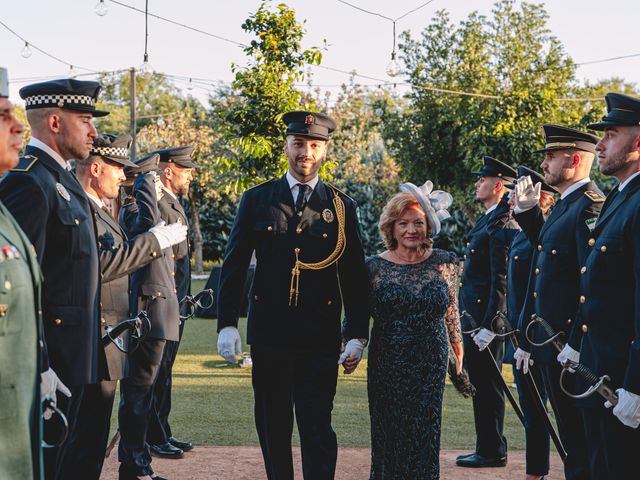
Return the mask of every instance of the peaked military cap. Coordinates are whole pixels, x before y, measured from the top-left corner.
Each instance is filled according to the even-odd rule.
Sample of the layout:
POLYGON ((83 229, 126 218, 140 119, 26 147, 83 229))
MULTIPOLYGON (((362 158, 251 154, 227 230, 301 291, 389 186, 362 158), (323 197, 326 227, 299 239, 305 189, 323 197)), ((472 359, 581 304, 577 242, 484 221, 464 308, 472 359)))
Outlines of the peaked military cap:
POLYGON ((160 156, 156 153, 152 153, 142 158, 134 161, 134 167, 127 166, 124 170, 125 175, 129 178, 135 177, 135 176, 153 171, 157 172, 159 170, 159 166, 160 156))
POLYGON ((564 126, 554 125, 543 125, 543 132, 545 136, 545 147, 532 153, 543 153, 548 151, 570 149, 575 149, 595 153, 595 147, 599 140, 597 136, 564 126))
POLYGON ((492 157, 488 156, 483 156, 483 167, 478 171, 471 172, 472 174, 477 176, 498 177, 507 179, 511 181, 515 179, 517 174, 516 170, 492 157))
POLYGON ((8 75, 8 71, 5 67, 0 67, 0 97, 9 97, 9 88, 8 75))
POLYGON ((607 114, 603 117, 601 122, 588 125, 588 128, 596 130, 603 130, 607 127, 620 126, 631 126, 640 125, 640 99, 619 93, 607 93, 605 99, 607 106, 607 114))
POLYGON ((67 78, 28 85, 20 89, 19 94, 24 101, 26 110, 41 108, 50 108, 55 107, 68 110, 90 113, 95 117, 100 117, 110 114, 106 111, 96 110, 95 105, 102 85, 95 81, 85 81, 67 78))
POLYGON ((198 165, 192 161, 192 156, 194 152, 194 148, 190 146, 180 146, 182 147, 169 148, 155 151, 154 153, 158 154, 160 158, 160 162, 174 163, 183 167, 196 168, 198 165))
MULTIPOLYGON (((544 176, 538 172, 520 164, 517 169, 517 178, 529 176, 531 177, 533 185, 536 185, 537 183, 541 183, 541 190, 551 194, 559 193, 555 188, 547 184, 544 179, 544 176)), ((516 183, 505 184, 506 188, 510 189, 514 189, 516 183)))
POLYGON ((282 120, 287 126, 286 135, 295 135, 320 139, 325 141, 329 139, 329 134, 333 132, 336 128, 336 121, 326 114, 306 111, 294 111, 283 114, 282 120))
POLYGON ((132 167, 136 167, 136 164, 129 160, 130 148, 132 141, 132 137, 128 134, 123 134, 116 137, 116 136, 108 134, 102 134, 94 138, 93 142, 93 146, 90 153, 91 156, 99 156, 122 165, 132 167))

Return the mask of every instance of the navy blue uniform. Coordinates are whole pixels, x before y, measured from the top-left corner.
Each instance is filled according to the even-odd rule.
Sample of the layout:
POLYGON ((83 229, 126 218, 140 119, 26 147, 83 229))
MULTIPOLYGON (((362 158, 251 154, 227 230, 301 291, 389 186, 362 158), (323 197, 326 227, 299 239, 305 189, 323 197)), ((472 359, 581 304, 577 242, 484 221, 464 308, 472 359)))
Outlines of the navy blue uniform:
MULTIPOLYGON (((640 395, 640 177, 636 177, 620 192, 616 187, 609 196, 593 231, 587 241, 587 253, 580 276, 580 295, 581 301, 577 322, 578 327, 570 341, 573 348, 580 351, 580 361, 599 376, 606 375, 611 377, 609 384, 612 388, 621 388, 640 395)), ((608 410, 603 407, 603 398, 595 394, 580 402, 583 412, 589 446, 590 462, 593 478, 630 478, 631 473, 637 470, 637 447, 640 443, 640 430, 625 426, 608 410)), ((576 391, 584 391, 588 385, 579 384, 576 391)))
MULTIPOLYGON (((588 182, 557 202, 545 223, 540 209, 536 207, 514 216, 531 242, 535 246, 532 270, 525 304, 518 327, 523 333, 533 312, 543 317, 556 332, 563 331, 569 335, 573 328, 579 304, 580 269, 585 258, 588 239, 604 197, 594 182, 588 182)), ((535 363, 541 366, 546 390, 555 413, 560 436, 567 453, 565 465, 565 475, 568 480, 589 478, 584 433, 580 413, 575 407, 575 403, 559 389, 560 366, 556 359, 558 353, 549 345, 542 347, 531 347, 522 334, 520 347, 530 352, 535 363)), ((544 332, 536 332, 542 337, 544 332)))
MULTIPOLYGON (((499 218, 494 217, 495 211, 481 215, 467 237, 460 293, 460 311, 466 310, 475 320, 478 326, 490 329, 492 320, 498 311, 504 311, 506 306, 506 276, 508 243, 504 236, 490 236, 486 226, 493 222, 508 222, 508 212, 498 212, 499 218)), ((499 459, 506 456, 507 444, 503 432, 505 406, 503 389, 496 376, 495 367, 486 352, 480 352, 477 346, 469 336, 464 337, 464 361, 469 373, 470 379, 476 388, 476 394, 473 398, 474 417, 476 432, 476 453, 488 459, 499 459)), ((503 366, 504 342, 497 338, 487 348, 491 350, 499 367, 503 366)), ((464 315, 461 319, 463 331, 471 329, 468 319, 464 315)))
POLYGON ((368 338, 370 307, 367 273, 359 233, 355 202, 345 195, 338 193, 345 206, 346 249, 337 263, 319 270, 301 270, 297 306, 290 304, 291 271, 295 263, 294 249, 298 247, 301 262, 316 262, 326 259, 336 248, 338 221, 333 201, 336 190, 322 181, 318 182, 300 216, 296 215, 288 180, 284 177, 258 186, 244 193, 230 235, 220 279, 218 298, 218 330, 228 326, 237 326, 244 284, 253 251, 257 259, 254 280, 251 288, 248 321, 248 335, 253 363, 252 377, 255 397, 255 419, 269 480, 293 478, 291 443, 294 407, 301 440, 304 477, 311 479, 333 479, 337 454, 336 436, 330 424, 337 379, 339 350, 341 341, 340 318, 344 301, 345 318, 343 332, 345 339, 368 338))

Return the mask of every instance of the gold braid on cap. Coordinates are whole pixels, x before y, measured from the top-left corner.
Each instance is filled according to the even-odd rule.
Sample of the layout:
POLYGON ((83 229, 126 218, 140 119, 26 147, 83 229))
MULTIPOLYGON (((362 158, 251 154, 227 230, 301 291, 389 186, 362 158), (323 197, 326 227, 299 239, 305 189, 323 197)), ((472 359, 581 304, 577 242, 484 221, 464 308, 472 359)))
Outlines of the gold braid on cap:
POLYGON ((345 206, 343 201, 339 196, 338 192, 331 187, 334 195, 333 202, 336 213, 338 228, 338 232, 336 244, 334 251, 325 259, 314 263, 307 263, 300 261, 299 256, 300 252, 300 248, 295 248, 294 251, 296 259, 291 274, 291 282, 289 304, 297 307, 299 294, 299 282, 301 270, 319 270, 327 268, 337 262, 343 254, 346 247, 345 222, 345 206))

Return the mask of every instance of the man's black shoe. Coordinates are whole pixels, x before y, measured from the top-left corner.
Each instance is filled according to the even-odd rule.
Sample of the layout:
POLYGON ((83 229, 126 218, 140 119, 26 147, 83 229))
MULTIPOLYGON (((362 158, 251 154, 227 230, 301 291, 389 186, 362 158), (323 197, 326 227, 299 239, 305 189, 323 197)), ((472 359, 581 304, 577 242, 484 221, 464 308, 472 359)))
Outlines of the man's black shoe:
POLYGON ((470 457, 477 454, 474 452, 471 453, 458 455, 456 458, 456 461, 469 457, 470 457))
POLYGON ((174 437, 170 437, 168 440, 169 443, 175 447, 184 451, 184 452, 189 451, 193 449, 193 444, 190 442, 186 442, 178 440, 174 437))
POLYGON ((150 449, 152 455, 156 457, 170 459, 176 459, 183 458, 184 454, 183 450, 179 449, 167 442, 167 443, 159 445, 149 445, 150 449))
POLYGON ((497 467, 505 467, 507 464, 507 457, 497 458, 486 458, 476 453, 467 457, 456 460, 456 465, 463 467, 474 468, 497 467))
MULTIPOLYGON (((121 463, 119 470, 118 480, 138 480, 138 476, 144 476, 144 473, 136 473, 135 469, 127 467, 127 466, 121 463)), ((155 480, 169 480, 159 476, 152 472, 152 478, 155 480)))

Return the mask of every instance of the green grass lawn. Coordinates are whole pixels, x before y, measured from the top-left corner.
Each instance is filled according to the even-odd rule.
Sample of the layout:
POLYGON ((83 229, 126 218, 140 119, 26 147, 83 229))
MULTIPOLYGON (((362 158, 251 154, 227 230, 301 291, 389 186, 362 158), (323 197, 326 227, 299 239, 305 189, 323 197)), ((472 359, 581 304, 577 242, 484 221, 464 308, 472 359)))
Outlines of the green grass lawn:
MULTIPOLYGON (((216 352, 217 337, 215 320, 195 318, 188 320, 173 373, 173 386, 171 422, 174 435, 181 439, 187 439, 199 445, 233 446, 238 445, 259 445, 253 421, 253 400, 250 370, 228 365, 216 352)), ((369 419, 366 386, 366 357, 353 375, 339 374, 338 389, 334 404, 333 425, 338 437, 338 444, 343 447, 369 447, 370 441, 369 419)), ((462 397, 448 384, 446 388, 443 409, 442 448, 455 448, 472 449, 476 444, 471 401, 462 397)), ((524 449, 524 431, 508 403, 504 430, 511 449, 524 449)), ((508 384, 513 382, 510 366, 506 366, 503 371, 508 384)), ((192 291, 197 292, 204 286, 204 281, 193 281, 192 291)), ((246 319, 241 319, 239 329, 244 339, 246 329, 246 319)), ((294 441, 298 445, 297 433, 294 433, 294 441)), ((249 347, 245 344, 244 349, 248 351, 249 347)), ((513 394, 518 397, 514 387, 513 394)))

